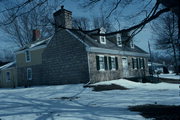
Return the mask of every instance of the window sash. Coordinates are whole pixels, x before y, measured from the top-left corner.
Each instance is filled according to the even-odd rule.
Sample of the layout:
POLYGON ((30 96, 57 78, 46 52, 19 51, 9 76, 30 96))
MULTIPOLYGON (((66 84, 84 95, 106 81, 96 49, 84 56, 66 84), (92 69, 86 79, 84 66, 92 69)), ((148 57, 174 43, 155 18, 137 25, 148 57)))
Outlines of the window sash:
POLYGON ((31 68, 27 68, 27 78, 28 80, 32 80, 32 69, 31 68))
POLYGON ((26 50, 28 51, 25 51, 26 62, 32 61, 31 60, 30 51, 26 50))
POLYGON ((117 44, 118 46, 122 46, 122 41, 120 36, 118 36, 117 39, 117 44))
POLYGON ((6 72, 6 81, 10 81, 11 79, 11 77, 10 72, 6 72))
POLYGON ((111 70, 116 70, 116 66, 115 57, 111 57, 111 70))
POLYGON ((100 36, 100 43, 102 44, 106 44, 106 37, 104 36, 100 36))

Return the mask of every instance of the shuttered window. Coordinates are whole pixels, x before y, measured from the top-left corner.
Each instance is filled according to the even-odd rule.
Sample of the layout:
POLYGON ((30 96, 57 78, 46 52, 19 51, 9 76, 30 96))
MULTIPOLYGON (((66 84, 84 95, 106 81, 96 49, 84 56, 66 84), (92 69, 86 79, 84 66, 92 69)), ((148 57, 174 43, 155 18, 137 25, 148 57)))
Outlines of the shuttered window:
POLYGON ((118 70, 118 58, 114 56, 110 56, 112 57, 109 57, 109 66, 110 70, 118 70))
MULTIPOLYGON (((105 60, 107 64, 107 60, 104 59, 108 59, 101 55, 97 56, 96 56, 96 60, 97 70, 105 70, 105 65, 106 67, 105 63, 105 60)), ((107 69, 108 68, 106 68, 106 69, 107 69)))

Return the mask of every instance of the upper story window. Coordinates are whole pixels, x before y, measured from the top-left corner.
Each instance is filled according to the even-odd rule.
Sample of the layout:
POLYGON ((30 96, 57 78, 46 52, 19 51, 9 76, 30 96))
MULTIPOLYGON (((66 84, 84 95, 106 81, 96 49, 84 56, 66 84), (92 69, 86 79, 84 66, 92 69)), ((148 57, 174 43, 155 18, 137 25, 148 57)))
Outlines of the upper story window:
POLYGON ((100 43, 102 44, 106 44, 106 40, 105 36, 100 36, 100 43))
POLYGON ((26 50, 25 52, 25 56, 26 62, 30 62, 31 60, 31 58, 30 51, 26 50))
POLYGON ((134 48, 134 41, 132 39, 130 42, 130 47, 133 48, 134 48))
MULTIPOLYGON (((100 43, 102 44, 106 44, 106 37, 104 36, 100 36, 99 40, 100 38, 100 43)), ((104 28, 100 28, 100 34, 105 34, 106 30, 104 28)))
POLYGON ((117 34, 117 45, 121 47, 122 47, 122 42, 121 35, 119 34, 117 34))

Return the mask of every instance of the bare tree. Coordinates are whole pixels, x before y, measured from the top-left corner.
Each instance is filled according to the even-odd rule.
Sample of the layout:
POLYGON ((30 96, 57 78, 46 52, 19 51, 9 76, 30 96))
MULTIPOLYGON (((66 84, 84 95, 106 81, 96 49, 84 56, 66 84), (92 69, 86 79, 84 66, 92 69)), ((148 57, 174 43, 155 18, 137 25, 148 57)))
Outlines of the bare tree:
POLYGON ((77 17, 73 19, 73 27, 77 29, 88 30, 91 28, 90 21, 88 18, 84 17, 77 17))
MULTIPOLYGON (((148 7, 152 1, 153 0, 149 0, 142 8, 141 6, 142 10, 138 13, 143 13, 144 10, 145 12, 145 18, 138 23, 137 23, 134 25, 127 27, 129 28, 119 30, 117 31, 104 34, 100 34, 98 33, 93 35, 110 35, 120 33, 127 32, 131 31, 131 35, 132 37, 139 33, 144 27, 146 24, 153 20, 157 18, 164 13, 166 13, 170 11, 173 11, 178 17, 179 20, 179 0, 175 0, 171 1, 167 0, 156 0, 156 3, 153 5, 152 6, 150 10, 144 9, 148 7), (166 6, 167 7, 160 7, 162 4, 166 6)), ((0 23, 2 24, 0 25, 5 25, 10 23, 16 19, 16 18, 32 11, 40 6, 45 5, 43 4, 48 4, 50 0, 37 0, 39 1, 33 0, 26 0, 14 6, 1 11, 0 12, 1 13, 2 13, 9 10, 14 10, 15 12, 14 14, 5 21, 0 23), (27 8, 31 3, 36 3, 32 6, 27 10, 24 10, 24 8, 27 8)), ((99 3, 100 3, 102 7, 106 7, 108 12, 107 16, 106 16, 107 18, 113 14, 117 9, 122 8, 122 10, 129 5, 131 5, 135 3, 138 4, 147 0, 117 0, 113 1, 101 0, 85 0, 84 3, 84 7, 92 7, 99 3)), ((65 1, 63 0, 53 0, 57 2, 60 1, 65 1)), ((1 2, 3 2, 2 0, 1 2)), ((129 38, 128 40, 130 40, 129 38)), ((180 25, 179 26, 180 28, 180 25)))
MULTIPOLYGON (((20 15, 22 16, 17 17, 9 24, 2 26, 1 27, 1 28, 4 32, 8 34, 12 41, 16 43, 19 47, 21 47, 31 42, 32 40, 32 31, 33 29, 37 29, 41 30, 42 34, 42 38, 51 36, 52 35, 54 30, 53 29, 52 21, 50 17, 49 18, 49 13, 43 11, 47 11, 46 6, 45 4, 44 6, 35 9, 30 12, 31 13, 20 15)), ((2 22, 8 18, 9 18, 15 14, 17 12, 13 10, 9 10, 7 11, 0 15, 2 16, 0 17, 4 18, 0 20, 0 22, 2 22)), ((34 6, 33 3, 32 6, 34 6)))
POLYGON ((178 20, 176 16, 175 18, 175 16, 171 14, 167 14, 167 15, 162 17, 155 23, 154 24, 152 27, 154 32, 154 36, 156 41, 156 49, 164 50, 165 51, 171 53, 169 54, 173 54, 175 71, 178 75, 178 66, 177 53, 179 45, 178 44, 178 20))

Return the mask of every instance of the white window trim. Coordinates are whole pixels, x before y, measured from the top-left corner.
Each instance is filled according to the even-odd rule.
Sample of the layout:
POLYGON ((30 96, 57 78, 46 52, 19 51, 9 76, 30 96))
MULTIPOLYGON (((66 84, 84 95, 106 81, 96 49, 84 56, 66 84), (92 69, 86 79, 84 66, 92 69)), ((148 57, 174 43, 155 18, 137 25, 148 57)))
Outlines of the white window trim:
POLYGON ((104 36, 100 36, 100 43, 102 44, 106 44, 106 37, 104 36), (102 38, 104 38, 104 41, 102 41, 102 38))
POLYGON ((117 34, 116 38, 117 40, 117 45, 120 47, 122 47, 122 41, 121 34, 117 34), (121 43, 120 45, 118 41, 121 41, 121 43), (120 40, 118 39, 120 36, 120 40))
MULTIPOLYGON (((102 44, 106 44, 106 37, 104 36, 100 36, 99 38, 100 40, 101 45, 102 44), (102 38, 104 38, 104 41, 102 41, 102 38)), ((100 27, 100 34, 105 34, 106 30, 102 27, 101 29, 100 27)))
MULTIPOLYGON (((133 57, 133 58, 136 63, 136 67, 134 63, 134 69, 132 70, 137 70, 137 60, 136 59, 138 58, 133 57)), ((132 64, 133 64, 133 63, 132 62, 132 64)))
MULTIPOLYGON (((100 68, 99 71, 105 71, 105 67, 104 65, 104 69, 100 68)), ((102 57, 104 58, 104 55, 97 55, 99 56, 99 60, 101 56, 102 57)), ((100 64, 100 60, 99 61, 99 66, 100 64)), ((105 62, 104 60, 104 64, 105 66, 105 62)))
POLYGON ((27 80, 31 80, 32 80, 32 68, 27 68, 27 80), (28 73, 29 69, 31 71, 31 75, 30 79, 28 77, 28 73))
POLYGON ((31 54, 30 50, 27 50, 25 52, 25 56, 26 62, 31 62, 31 54), (27 60, 27 51, 29 52, 29 60, 27 60))
MULTIPOLYGON (((115 66, 115 68, 112 68, 111 71, 115 71, 116 69, 116 65, 115 56, 111 56, 109 57, 114 58, 115 66)), ((112 60, 111 62, 111 68, 112 66, 112 60)))
POLYGON ((11 80, 11 74, 8 70, 8 72, 6 72, 6 82, 10 82, 11 80), (9 73, 9 78, 8 80, 7 73, 9 73))

